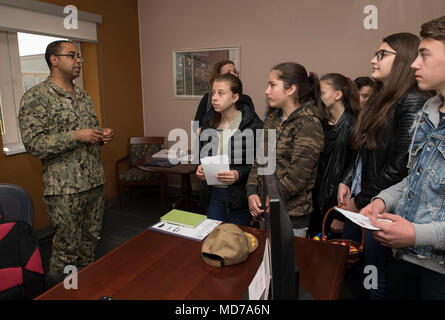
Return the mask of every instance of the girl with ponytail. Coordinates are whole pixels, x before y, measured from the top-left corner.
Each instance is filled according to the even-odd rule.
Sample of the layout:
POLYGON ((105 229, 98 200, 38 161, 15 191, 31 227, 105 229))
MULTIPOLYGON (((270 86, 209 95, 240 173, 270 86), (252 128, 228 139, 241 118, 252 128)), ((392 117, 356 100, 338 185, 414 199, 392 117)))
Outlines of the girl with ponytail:
MULTIPOLYGON (((323 124, 325 143, 324 150, 320 158, 316 183, 313 194, 314 204, 314 213, 311 217, 309 234, 313 237, 321 231, 323 218, 328 209, 337 204, 337 190, 343 174, 355 158, 355 153, 351 146, 351 138, 354 129, 356 117, 360 110, 359 93, 357 86, 352 80, 339 73, 330 73, 323 76, 320 81, 321 93, 321 99, 325 109, 328 113, 328 119, 323 124)), ((338 234, 342 232, 345 218, 339 213, 332 213, 328 218, 326 225, 332 234, 338 234)))
MULTIPOLYGON (((312 190, 314 186, 320 153, 323 151, 324 140, 322 123, 326 118, 326 111, 321 108, 320 91, 320 85, 316 73, 309 73, 302 65, 291 62, 284 62, 273 67, 269 75, 268 87, 265 93, 268 103, 268 110, 264 124, 265 136, 265 146, 267 145, 268 129, 276 129, 276 174, 287 203, 288 210, 293 227, 295 236, 305 237, 309 224, 310 213, 313 211, 312 190)), ((254 218, 264 213, 258 189, 260 177, 257 170, 259 164, 255 162, 250 173, 247 185, 247 192, 250 212, 254 218)))

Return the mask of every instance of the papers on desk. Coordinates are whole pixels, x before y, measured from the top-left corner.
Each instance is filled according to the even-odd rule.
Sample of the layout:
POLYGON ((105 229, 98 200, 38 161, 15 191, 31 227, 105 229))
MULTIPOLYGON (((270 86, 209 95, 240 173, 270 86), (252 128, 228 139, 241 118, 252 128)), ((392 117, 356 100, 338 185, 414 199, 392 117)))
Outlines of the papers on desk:
MULTIPOLYGON (((360 226, 367 229, 374 230, 380 230, 380 228, 378 228, 372 224, 368 217, 365 216, 357 213, 346 210, 336 207, 335 206, 335 210, 339 211, 341 213, 350 220, 360 226)), ((378 221, 387 222, 392 222, 391 220, 385 219, 377 219, 378 221)))
POLYGON ((221 221, 210 219, 206 219, 197 226, 198 227, 192 228, 177 225, 170 223, 161 221, 154 225, 148 228, 151 230, 173 235, 193 240, 197 241, 201 241, 217 226, 221 223, 221 221))
MULTIPOLYGON (((163 149, 158 152, 152 155, 152 158, 168 159, 169 157, 169 149, 163 149)), ((180 158, 183 157, 187 155, 187 152, 177 149, 175 154, 170 155, 174 157, 176 158, 180 158)))
POLYGON ((227 185, 216 178, 217 173, 223 171, 230 171, 229 163, 229 159, 227 155, 220 155, 218 156, 206 157, 201 159, 201 163, 206 179, 207 185, 227 185))
POLYGON ((192 160, 192 156, 187 154, 189 153, 188 152, 178 149, 175 151, 169 152, 169 149, 163 149, 158 152, 152 155, 153 160, 154 159, 158 159, 169 160, 175 163, 180 162, 189 162, 192 160))

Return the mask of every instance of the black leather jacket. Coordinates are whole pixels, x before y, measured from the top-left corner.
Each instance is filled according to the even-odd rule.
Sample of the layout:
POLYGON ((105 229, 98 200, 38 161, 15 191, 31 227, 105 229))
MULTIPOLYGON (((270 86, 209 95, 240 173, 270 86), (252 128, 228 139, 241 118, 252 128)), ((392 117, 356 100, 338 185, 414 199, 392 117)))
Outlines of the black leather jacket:
MULTIPOLYGON (((262 129, 263 124, 253 108, 249 105, 240 101, 236 106, 242 113, 242 119, 238 131, 230 138, 231 144, 230 170, 237 170, 239 174, 239 178, 235 183, 228 186, 229 194, 228 205, 230 211, 248 208, 248 205, 246 191, 246 185, 252 164, 250 159, 246 158, 246 155, 255 155, 255 142, 247 144, 245 139, 242 140, 242 144, 240 145, 234 143, 234 139, 241 135, 244 130, 252 128, 254 140, 256 139, 256 129, 262 129), (241 147, 242 150, 235 151, 234 147, 241 147), (234 158, 238 155, 242 155, 242 159, 234 158)), ((200 206, 207 211, 208 204, 210 200, 210 188, 204 179, 201 183, 200 206)), ((205 116, 203 122, 201 132, 210 127, 210 121, 216 112, 212 108, 205 116)), ((209 141, 200 141, 200 151, 207 143, 217 143, 218 139, 218 135, 210 137, 209 141)))
MULTIPOLYGON (((401 181, 408 173, 407 165, 408 157, 408 151, 411 140, 409 131, 413 123, 414 117, 417 111, 422 107, 426 100, 419 92, 410 91, 399 101, 391 109, 392 124, 381 134, 381 139, 377 141, 377 150, 369 150, 363 145, 359 151, 359 154, 362 161, 361 192, 354 196, 357 209, 361 209, 369 203, 372 197, 376 196, 379 192, 401 181)), ((343 177, 342 182, 351 187, 354 176, 356 162, 355 160, 343 177)))
MULTIPOLYGON (((321 231, 321 226, 322 220, 327 210, 333 206, 337 205, 337 196, 338 186, 344 174, 356 157, 357 151, 353 150, 351 146, 351 138, 356 121, 355 117, 352 113, 345 111, 335 126, 328 127, 327 125, 324 126, 325 136, 325 149, 321 155, 320 158, 316 183, 313 193, 314 205, 314 212, 311 218, 310 228, 312 233, 316 234, 321 231)), ((344 215, 332 212, 326 224, 328 228, 330 223, 334 217, 344 222, 344 215)))

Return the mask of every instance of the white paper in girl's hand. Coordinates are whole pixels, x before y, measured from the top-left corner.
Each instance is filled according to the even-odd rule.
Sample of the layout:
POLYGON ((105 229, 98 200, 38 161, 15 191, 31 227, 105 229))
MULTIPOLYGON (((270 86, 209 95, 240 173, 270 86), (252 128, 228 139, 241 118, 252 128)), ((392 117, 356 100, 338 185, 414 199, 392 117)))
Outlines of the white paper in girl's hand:
MULTIPOLYGON (((380 230, 380 229, 374 226, 369 219, 369 218, 363 215, 353 212, 336 207, 333 208, 341 213, 350 220, 355 223, 364 228, 372 230, 380 230)), ((378 219, 379 221, 392 222, 391 220, 382 219, 378 219)))
POLYGON ((228 156, 226 155, 222 155, 202 158, 201 163, 206 179, 208 185, 227 185, 216 178, 217 173, 223 171, 229 171, 230 169, 228 156))

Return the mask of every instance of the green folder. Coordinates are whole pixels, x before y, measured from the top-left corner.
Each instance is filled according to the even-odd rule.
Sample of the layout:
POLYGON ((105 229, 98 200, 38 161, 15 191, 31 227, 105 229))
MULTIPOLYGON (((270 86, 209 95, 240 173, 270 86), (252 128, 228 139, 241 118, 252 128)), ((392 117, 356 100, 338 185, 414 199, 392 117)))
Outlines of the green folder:
POLYGON ((197 226, 207 218, 205 215, 198 214, 180 210, 174 209, 169 212, 160 218, 160 220, 165 222, 174 224, 191 228, 195 228, 197 226))

